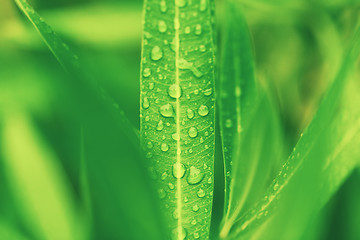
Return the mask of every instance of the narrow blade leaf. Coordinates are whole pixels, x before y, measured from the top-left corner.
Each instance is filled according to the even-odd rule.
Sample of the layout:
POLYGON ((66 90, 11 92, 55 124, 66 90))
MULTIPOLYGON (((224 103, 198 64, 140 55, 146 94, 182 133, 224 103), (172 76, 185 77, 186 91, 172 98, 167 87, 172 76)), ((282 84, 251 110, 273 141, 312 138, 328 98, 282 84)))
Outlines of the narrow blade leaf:
POLYGON ((179 0, 170 1, 158 0, 146 0, 144 7, 144 34, 142 50, 141 75, 141 136, 142 146, 148 151, 147 156, 157 176, 156 182, 164 210, 168 215, 168 222, 174 239, 182 239, 186 237, 208 239, 212 204, 214 148, 214 50, 211 5, 214 1, 206 0, 195 0, 191 1, 179 0))
POLYGON ((220 121, 225 167, 225 215, 220 235, 225 238, 235 221, 242 214, 244 209, 254 203, 262 194, 273 164, 281 151, 279 119, 276 115, 277 111, 272 105, 269 98, 263 89, 258 89, 255 79, 251 37, 244 17, 236 2, 228 0, 226 14, 227 18, 224 32, 221 77, 220 121))
POLYGON ((64 172, 62 172, 55 155, 42 140, 24 113, 14 110, 12 111, 7 111, 4 117, 5 122, 2 140, 2 147, 4 151, 4 160, 8 175, 7 176, 11 184, 17 202, 24 213, 23 218, 27 225, 33 233, 41 238, 52 239, 82 239, 78 231, 80 225, 79 220, 75 206, 75 199, 64 172))
POLYGON ((257 90, 254 72, 254 59, 252 49, 252 44, 250 38, 250 34, 243 16, 242 16, 237 4, 230 0, 228 0, 225 14, 227 17, 225 20, 222 43, 223 42, 221 64, 220 113, 220 123, 222 139, 225 168, 225 209, 227 209, 229 204, 230 184, 232 175, 232 167, 233 153, 235 149, 234 142, 235 138, 240 138, 244 123, 252 112, 257 94, 257 90))
POLYGON ((83 181, 88 182, 90 201, 93 224, 93 233, 97 239, 149 239, 153 240, 164 239, 163 221, 153 189, 149 183, 149 177, 144 168, 145 164, 140 147, 138 135, 119 106, 80 68, 77 59, 69 49, 25 0, 16 0, 17 4, 33 24, 58 60, 70 75, 64 83, 69 92, 69 99, 63 103, 68 106, 75 118, 79 118, 84 130, 84 158, 82 173, 84 177, 83 181))
MULTIPOLYGON (((358 94, 351 94, 343 96, 344 90, 346 86, 351 89, 358 89, 358 83, 346 81, 350 71, 356 62, 360 52, 360 29, 358 29, 343 61, 342 66, 320 105, 318 111, 312 121, 303 134, 284 166, 267 191, 266 195, 250 209, 243 217, 239 218, 233 228, 230 239, 239 237, 269 219, 269 216, 273 216, 274 210, 277 206, 290 206, 286 204, 279 204, 280 201, 289 202, 308 203, 309 206, 302 208, 302 212, 296 212, 300 216, 297 220, 305 221, 312 214, 320 209, 337 189, 359 161, 359 157, 358 152, 355 147, 358 141, 358 136, 360 128, 359 112, 358 108, 353 107, 352 101, 358 102, 353 98, 358 94), (297 199, 296 196, 308 196, 307 198, 297 199), (350 152, 351 158, 347 157, 350 152), (348 99, 352 96, 352 100, 348 99)), ((289 214, 289 208, 285 208, 284 213, 289 214)))

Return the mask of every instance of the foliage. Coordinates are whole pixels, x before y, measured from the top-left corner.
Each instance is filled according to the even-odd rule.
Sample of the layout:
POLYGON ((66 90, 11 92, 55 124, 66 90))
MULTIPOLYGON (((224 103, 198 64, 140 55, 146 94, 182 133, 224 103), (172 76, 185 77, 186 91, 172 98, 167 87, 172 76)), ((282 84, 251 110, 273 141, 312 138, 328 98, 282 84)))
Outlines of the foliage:
POLYGON ((103 1, 55 2, 16 0, 4 0, 0 9, 0 178, 0 239, 9 239, 271 239, 358 239, 359 214, 360 114, 359 107, 360 1, 268 1, 157 0, 133 1, 103 1), (36 6, 43 18, 31 7, 36 6))

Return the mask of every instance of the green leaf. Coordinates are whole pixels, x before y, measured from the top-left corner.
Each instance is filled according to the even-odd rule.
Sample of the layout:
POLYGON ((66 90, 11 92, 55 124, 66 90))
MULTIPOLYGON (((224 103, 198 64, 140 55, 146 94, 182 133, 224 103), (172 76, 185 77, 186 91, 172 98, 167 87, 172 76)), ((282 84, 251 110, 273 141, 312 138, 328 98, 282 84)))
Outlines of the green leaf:
POLYGON ((279 239, 295 239, 297 231, 293 231, 295 227, 301 230, 301 224, 305 222, 324 205, 358 163, 360 155, 357 147, 360 140, 358 136, 360 129, 360 112, 353 102, 358 102, 359 85, 355 80, 350 82, 346 81, 352 68, 357 61, 360 51, 360 30, 358 29, 334 81, 325 95, 314 118, 303 134, 286 163, 267 191, 263 199, 259 201, 242 217, 238 219, 231 232, 229 239, 252 236, 256 239, 260 239, 265 236, 270 239, 275 236, 279 239), (292 231, 284 231, 283 236, 279 235, 279 231, 275 231, 274 224, 282 224, 289 227, 292 231), (250 232, 266 220, 270 221, 263 225, 254 234, 250 232), (288 221, 288 216, 292 216, 294 225, 288 221), (273 214, 278 206, 278 214, 273 214), (269 215, 274 217, 269 220, 269 215))
POLYGON ((145 163, 140 150, 140 145, 138 136, 124 114, 116 103, 88 76, 86 72, 79 68, 78 60, 69 49, 25 0, 16 0, 16 2, 42 36, 45 42, 56 57, 69 74, 69 78, 63 79, 68 93, 68 99, 64 99, 63 104, 68 107, 75 119, 76 125, 80 121, 84 128, 83 143, 85 160, 81 163, 83 167, 81 171, 83 175, 82 185, 89 189, 84 189, 85 196, 90 196, 91 213, 93 234, 97 239, 132 239, 136 240, 149 239, 153 240, 164 239, 163 218, 159 213, 160 212, 154 189, 150 186, 148 173, 144 169, 145 163))
POLYGON ((65 173, 61 171, 61 167, 54 154, 50 148, 44 143, 39 134, 32 125, 26 115, 20 111, 15 109, 6 111, 4 118, 4 129, 2 139, 2 146, 4 153, 4 162, 9 183, 11 184, 13 193, 17 202, 23 213, 23 218, 35 235, 41 238, 50 239, 82 239, 81 232, 78 231, 80 225, 78 213, 75 210, 75 199, 68 182, 65 173))
POLYGON ((134 144, 137 144, 138 137, 134 135, 134 129, 125 115, 118 105, 91 77, 87 75, 86 71, 80 68, 80 65, 78 56, 72 52, 67 44, 63 42, 47 23, 35 11, 27 2, 26 0, 14 0, 19 7, 31 22, 41 36, 48 47, 61 65, 72 77, 76 79, 75 81, 70 78, 66 84, 77 90, 78 93, 89 91, 91 94, 95 94, 101 97, 102 101, 113 107, 113 111, 117 111, 123 117, 119 118, 123 125, 123 129, 134 144))
POLYGON ((0 219, 0 237, 1 239, 14 240, 29 240, 29 238, 25 236, 24 235, 21 231, 11 224, 11 223, 4 219, 0 219))
POLYGON ((213 188, 214 140, 214 51, 211 1, 205 0, 188 1, 184 0, 169 1, 159 0, 147 0, 144 6, 144 34, 142 50, 141 75, 141 136, 142 146, 148 151, 147 157, 152 166, 157 178, 156 184, 163 207, 168 216, 168 224, 174 239, 182 239, 186 237, 208 239, 211 216, 213 188))
POLYGON ((252 115, 258 93, 254 73, 254 60, 250 35, 246 22, 237 4, 230 0, 228 0, 225 12, 226 18, 223 32, 222 47, 221 69, 220 102, 220 122, 224 159, 225 181, 225 209, 228 209, 229 205, 231 180, 233 176, 232 166, 233 160, 237 161, 238 156, 232 156, 238 152, 236 151, 245 125, 249 124, 249 117, 252 115))
POLYGON ((254 72, 254 61, 251 38, 244 16, 236 3, 230 0, 227 4, 225 15, 227 16, 225 25, 223 43, 221 69, 220 110, 220 118, 222 141, 225 166, 225 215, 221 232, 222 237, 226 236, 237 218, 243 214, 243 210, 250 206, 261 196, 273 165, 281 152, 279 119, 276 115, 277 111, 271 103, 269 98, 263 89, 258 90, 254 72))

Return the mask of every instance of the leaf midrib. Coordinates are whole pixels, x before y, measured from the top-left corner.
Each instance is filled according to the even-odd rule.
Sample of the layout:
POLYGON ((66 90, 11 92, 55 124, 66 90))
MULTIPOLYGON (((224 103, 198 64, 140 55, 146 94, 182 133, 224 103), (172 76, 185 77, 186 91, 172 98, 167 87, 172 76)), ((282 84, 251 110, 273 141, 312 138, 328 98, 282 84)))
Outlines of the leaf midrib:
MULTIPOLYGON (((180 52, 179 26, 179 8, 176 3, 176 0, 174 0, 175 11, 174 18, 175 40, 174 39, 175 45, 175 85, 180 86, 179 66, 180 52)), ((178 196, 177 201, 177 211, 179 215, 177 223, 177 234, 178 232, 177 239, 181 240, 182 236, 181 235, 183 227, 182 224, 182 196, 181 179, 177 177, 177 192, 178 196)), ((181 135, 180 128, 180 99, 179 96, 176 100, 176 133, 179 137, 181 135)), ((177 138, 177 166, 180 166, 181 162, 181 139, 177 138)))

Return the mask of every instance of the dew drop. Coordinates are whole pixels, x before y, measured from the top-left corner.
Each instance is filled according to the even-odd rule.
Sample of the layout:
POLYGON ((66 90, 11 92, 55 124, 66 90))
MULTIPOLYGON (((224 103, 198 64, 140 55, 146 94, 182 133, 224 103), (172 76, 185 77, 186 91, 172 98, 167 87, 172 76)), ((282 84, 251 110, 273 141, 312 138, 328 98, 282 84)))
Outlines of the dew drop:
POLYGON ((187 177, 187 182, 191 185, 195 185, 201 182, 203 179, 205 175, 201 170, 193 166, 191 168, 190 166, 189 175, 187 177))
POLYGON ((194 113, 193 110, 189 109, 187 109, 187 116, 190 120, 191 119, 194 117, 194 113))
POLYGON ((202 33, 202 29, 200 24, 197 24, 195 28, 195 33, 196 35, 200 35, 202 33))
POLYGON ((197 239, 199 239, 200 236, 199 233, 195 232, 194 234, 194 238, 197 239))
POLYGON ((149 77, 151 74, 151 69, 149 68, 145 68, 143 71, 143 76, 145 77, 149 77))
POLYGON ((193 211, 196 212, 199 210, 199 207, 196 203, 192 208, 193 211))
POLYGON ((273 188, 275 192, 276 191, 277 191, 279 187, 279 185, 280 184, 276 183, 273 188))
POLYGON ((168 144, 164 143, 162 143, 161 145, 161 149, 164 153, 165 152, 169 150, 169 148, 168 144))
POLYGON ((199 48, 200 52, 205 52, 206 50, 206 49, 205 45, 200 45, 199 48))
POLYGON ((195 77, 199 78, 203 76, 203 73, 196 68, 193 63, 186 61, 188 60, 183 59, 179 59, 178 64, 179 65, 179 69, 188 70, 190 70, 195 76, 195 77))
POLYGON ((161 12, 165 13, 167 11, 167 7, 166 2, 165 0, 161 0, 160 3, 160 8, 161 12))
POLYGON ((182 93, 181 88, 178 84, 173 84, 169 87, 168 92, 170 97, 174 98, 178 98, 180 97, 182 93))
POLYGON ((160 120, 157 125, 156 129, 159 131, 161 131, 164 127, 163 121, 161 120, 160 120))
POLYGON ((163 56, 163 52, 159 46, 154 46, 151 52, 151 59, 155 61, 156 61, 160 60, 163 56))
POLYGON ((197 221, 195 219, 191 221, 192 226, 193 225, 196 225, 197 221))
POLYGON ((192 31, 191 30, 189 26, 188 26, 186 27, 185 28, 185 33, 188 34, 192 31))
POLYGON ((169 103, 167 104, 166 104, 160 107, 160 114, 164 117, 173 117, 174 113, 174 111, 173 106, 169 103))
POLYGON ((146 155, 146 158, 150 159, 151 157, 152 159, 153 153, 152 152, 148 152, 146 155))
POLYGON ((200 189, 197 193, 197 195, 199 198, 203 198, 205 195, 205 194, 204 190, 200 189))
POLYGON ((172 136, 173 140, 178 141, 180 140, 180 135, 177 133, 176 133, 172 134, 172 136))
POLYGON ((167 172, 164 172, 161 176, 161 180, 165 180, 166 179, 168 175, 167 172))
POLYGON ((200 116, 204 116, 208 115, 209 111, 208 107, 204 105, 201 105, 198 110, 198 112, 200 116))
POLYGON ((206 96, 210 96, 212 93, 212 88, 209 88, 204 90, 204 95, 206 96))
MULTIPOLYGON (((144 32, 144 34, 145 38, 149 39, 153 38, 152 37, 151 33, 147 32, 144 32)), ((148 40, 143 40, 146 41, 145 44, 147 44, 147 41, 148 40)))
POLYGON ((184 7, 186 5, 187 1, 185 0, 176 0, 175 2, 178 7, 184 7))
POLYGON ((207 0, 201 0, 200 3, 200 9, 199 7, 200 11, 205 11, 207 7, 207 0))
POLYGON ((256 217, 258 219, 260 219, 263 215, 264 213, 263 212, 259 212, 256 217))
POLYGON ((190 127, 188 133, 191 138, 193 138, 197 137, 198 133, 197 129, 194 127, 190 127))
POLYGON ((167 28, 167 27, 166 23, 162 20, 161 19, 158 23, 158 28, 159 32, 163 33, 166 32, 167 28))
POLYGON ((150 104, 148 99, 146 96, 143 100, 143 105, 142 105, 144 109, 145 109, 149 108, 150 104))
POLYGON ((175 188, 174 184, 170 183, 169 182, 168 186, 170 190, 173 190, 175 188))
POLYGON ((152 82, 149 83, 149 88, 150 90, 154 89, 154 83, 152 82))
POLYGON ((179 179, 183 177, 184 177, 185 173, 186 170, 184 165, 181 163, 175 163, 172 168, 173 176, 178 179, 179 179))
POLYGON ((153 144, 150 140, 147 144, 147 148, 150 149, 154 148, 153 147, 153 144))

